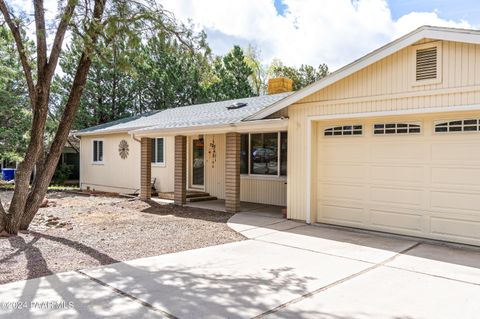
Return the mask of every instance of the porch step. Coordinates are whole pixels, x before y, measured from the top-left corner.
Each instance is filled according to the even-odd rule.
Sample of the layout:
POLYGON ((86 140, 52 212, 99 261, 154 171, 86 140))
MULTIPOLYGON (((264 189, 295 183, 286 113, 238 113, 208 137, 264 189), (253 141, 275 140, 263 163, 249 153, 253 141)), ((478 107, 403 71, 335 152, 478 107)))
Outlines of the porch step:
POLYGON ((198 202, 202 201, 217 200, 217 197, 213 196, 196 196, 198 197, 193 197, 187 198, 187 202, 198 202))
POLYGON ((186 198, 190 198, 203 197, 210 196, 210 194, 206 192, 196 191, 188 191, 186 195, 186 198))
MULTIPOLYGON (((199 198, 210 197, 210 194, 206 192, 198 191, 187 191, 186 198, 189 199, 199 198)), ((174 192, 160 192, 158 195, 159 198, 169 200, 173 200, 174 198, 174 192)))

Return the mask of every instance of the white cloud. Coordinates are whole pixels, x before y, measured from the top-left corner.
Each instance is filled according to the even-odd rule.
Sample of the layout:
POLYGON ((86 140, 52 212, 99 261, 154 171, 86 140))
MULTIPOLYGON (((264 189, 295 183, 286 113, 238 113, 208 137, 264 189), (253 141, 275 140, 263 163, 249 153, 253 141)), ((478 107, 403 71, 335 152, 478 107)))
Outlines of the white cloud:
POLYGON ((430 25, 469 28, 474 27, 466 21, 453 21, 440 18, 437 12, 413 12, 393 20, 386 0, 282 0, 287 7, 283 16, 277 13, 273 0, 244 0, 238 1, 216 0, 165 0, 161 3, 178 18, 183 21, 191 20, 198 29, 205 29, 209 37, 209 42, 215 53, 222 54, 235 44, 251 43, 261 49, 263 61, 267 63, 276 57, 290 65, 327 63, 331 69, 335 69, 422 25, 430 25))

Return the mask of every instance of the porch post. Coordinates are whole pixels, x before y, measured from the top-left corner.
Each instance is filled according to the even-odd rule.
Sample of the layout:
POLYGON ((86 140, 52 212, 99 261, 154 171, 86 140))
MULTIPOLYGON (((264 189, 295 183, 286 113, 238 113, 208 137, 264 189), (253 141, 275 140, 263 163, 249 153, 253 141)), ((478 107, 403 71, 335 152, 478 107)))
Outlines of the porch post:
POLYGON ((232 213, 236 213, 240 211, 240 133, 226 133, 226 156, 225 189, 225 207, 227 212, 232 213))
POLYGON ((174 188, 174 203, 177 205, 182 205, 186 204, 186 136, 175 136, 175 163, 174 188))
POLYGON ((151 138, 141 138, 141 173, 140 200, 147 200, 151 199, 151 150, 151 138))

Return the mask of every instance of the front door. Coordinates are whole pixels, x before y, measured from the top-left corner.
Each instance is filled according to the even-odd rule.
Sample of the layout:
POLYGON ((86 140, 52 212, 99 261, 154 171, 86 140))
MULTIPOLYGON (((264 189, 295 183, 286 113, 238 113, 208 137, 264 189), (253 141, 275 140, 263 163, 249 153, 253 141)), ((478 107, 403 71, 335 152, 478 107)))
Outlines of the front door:
POLYGON ((192 187, 199 187, 203 188, 204 184, 204 139, 193 139, 192 142, 192 187))

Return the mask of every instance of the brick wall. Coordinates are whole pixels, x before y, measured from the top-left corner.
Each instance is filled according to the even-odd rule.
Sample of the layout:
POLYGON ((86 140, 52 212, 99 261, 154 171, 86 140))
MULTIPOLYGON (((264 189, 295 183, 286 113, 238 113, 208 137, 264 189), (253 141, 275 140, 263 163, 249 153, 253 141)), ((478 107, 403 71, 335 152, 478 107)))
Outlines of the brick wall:
POLYGON ((174 203, 178 205, 184 205, 186 202, 186 136, 175 136, 175 160, 174 193, 174 203))
POLYGON ((226 133, 226 158, 225 187, 225 205, 226 211, 231 213, 235 213, 240 211, 240 133, 226 133))

